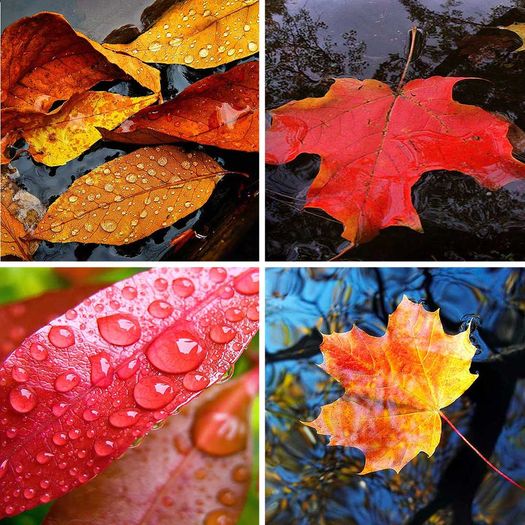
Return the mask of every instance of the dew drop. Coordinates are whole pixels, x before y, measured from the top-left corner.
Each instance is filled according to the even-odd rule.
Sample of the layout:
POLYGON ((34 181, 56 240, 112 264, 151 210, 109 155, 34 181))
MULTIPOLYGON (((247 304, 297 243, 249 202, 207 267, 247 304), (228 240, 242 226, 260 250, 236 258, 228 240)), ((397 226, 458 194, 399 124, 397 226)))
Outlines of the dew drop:
POLYGON ((62 446, 66 444, 67 442, 67 435, 63 432, 58 432, 53 435, 52 440, 54 444, 58 446, 62 446))
POLYGON ((217 496, 218 501, 222 504, 226 506, 232 506, 236 504, 237 502, 237 498, 232 490, 228 489, 224 489, 220 490, 217 496))
POLYGON ((30 354, 35 360, 40 362, 46 360, 48 356, 48 352, 47 350, 42 344, 38 343, 32 343, 30 347, 30 354))
POLYGON ((219 325, 213 325, 210 330, 209 337, 215 342, 219 344, 226 344, 230 342, 235 338, 236 332, 231 327, 219 325))
POLYGON ((134 425, 138 420, 139 412, 135 410, 127 408, 129 409, 122 409, 118 411, 111 414, 109 418, 110 424, 117 428, 126 428, 134 425))
POLYGON ((27 381, 29 376, 27 370, 22 367, 18 366, 14 366, 11 372, 12 377, 14 381, 21 383, 23 383, 27 381))
POLYGON ((141 335, 141 331, 139 323, 135 317, 129 314, 118 313, 106 317, 98 318, 97 322, 100 334, 109 343, 118 346, 127 346, 133 344, 139 340, 141 335))
POLYGON ((136 288, 129 286, 127 286, 123 288, 121 293, 124 298, 128 300, 132 300, 136 298, 137 296, 137 292, 136 288))
POLYGON ((250 475, 248 468, 242 465, 238 465, 233 469, 232 474, 232 478, 235 482, 242 483, 246 482, 249 479, 250 475))
POLYGON ((209 53, 208 49, 204 48, 203 48, 199 50, 199 55, 201 58, 205 58, 207 57, 209 53))
POLYGON ((154 288, 158 291, 164 291, 166 290, 168 286, 168 282, 164 279, 163 278, 159 278, 154 281, 154 288))
POLYGON ((217 283, 223 282, 226 278, 227 274, 226 270, 223 268, 217 267, 215 267, 210 270, 209 275, 211 280, 217 283))
POLYGON ((248 44, 248 48, 250 52, 254 52, 257 51, 258 47, 256 43, 250 41, 248 44))
POLYGON ((7 471, 8 461, 8 459, 6 459, 1 463, 0 464, 0 479, 2 479, 5 475, 7 471))
POLYGON ((55 416, 56 417, 60 417, 66 412, 67 408, 67 404, 65 403, 58 403, 54 405, 53 404, 52 411, 55 416))
POLYGON ((58 376, 55 381, 55 389, 59 392, 65 393, 70 391, 78 385, 80 381, 80 377, 76 373, 69 371, 58 376))
POLYGON ((95 441, 94 448, 96 454, 101 457, 105 457, 111 455, 115 449, 115 445, 113 441, 100 439, 95 441))
POLYGON ((135 374, 138 370, 140 365, 138 358, 133 358, 123 365, 117 370, 117 374, 119 378, 125 380, 129 378, 135 374))
POLYGON ((149 376, 141 379, 135 386, 133 394, 135 400, 139 406, 151 410, 155 410, 163 407, 172 401, 175 396, 174 388, 169 378, 162 376, 149 376))
POLYGON ((249 273, 245 273, 237 277, 234 282, 234 286, 237 291, 238 292, 244 295, 253 295, 259 293, 259 274, 257 269, 252 269, 249 273))
POLYGON ((94 387, 106 388, 111 385, 113 378, 113 369, 110 363, 110 356, 106 352, 102 352, 89 358, 91 365, 91 382, 94 387))
POLYGON ((105 231, 109 233, 115 231, 117 227, 117 223, 111 220, 101 221, 101 228, 105 231))
POLYGON ((176 278, 172 283, 172 288, 175 294, 182 298, 186 298, 192 295, 195 291, 195 287, 193 283, 190 279, 184 278, 176 278))
POLYGON ((168 162, 166 157, 159 157, 161 158, 157 159, 157 163, 161 166, 165 166, 167 163, 168 162))
POLYGON ((202 374, 194 372, 188 372, 184 377, 183 381, 183 385, 187 390, 195 392, 202 390, 208 386, 210 381, 208 377, 202 374))
POLYGON ((192 55, 186 55, 184 58, 184 62, 187 64, 189 64, 193 62, 194 58, 192 55))
POLYGON ((68 436, 71 440, 75 440, 78 439, 81 435, 81 431, 78 429, 72 429, 68 431, 68 436))
POLYGON ((259 310, 258 306, 250 306, 247 310, 247 318, 252 321, 259 321, 259 310))
POLYGON ((156 300, 151 303, 148 308, 148 312, 155 318, 163 319, 169 317, 173 311, 173 307, 165 301, 160 300, 156 300))
POLYGON ((220 509, 217 509, 210 512, 205 516, 204 521, 204 525, 233 525, 237 522, 236 518, 234 514, 228 511, 220 509))
POLYGON ((77 312, 73 309, 71 309, 67 311, 65 315, 68 320, 73 320, 77 318, 77 312))
MULTIPOLYGON (((41 465, 43 465, 49 463, 54 456, 55 455, 49 452, 39 452, 36 456, 36 461, 41 465)), ((44 488, 48 488, 46 487, 41 487, 44 488)))
POLYGON ((98 410, 94 409, 85 409, 82 416, 85 421, 91 422, 97 420, 100 416, 100 414, 98 410))
POLYGON ((156 52, 162 49, 162 44, 161 44, 158 42, 154 42, 149 45, 148 49, 153 52, 156 52))
POLYGON ((233 322, 237 322, 241 321, 244 317, 243 311, 237 308, 228 308, 225 312, 225 316, 227 320, 233 322))
POLYGON ((182 39, 180 38, 175 38, 169 41, 169 45, 173 47, 177 47, 181 45, 182 41, 182 39))
POLYGON ((12 407, 16 412, 23 413, 27 413, 34 409, 37 403, 37 396, 35 392, 30 388, 25 386, 19 386, 12 389, 9 394, 9 400, 12 407))
POLYGON ((225 286, 220 292, 220 297, 223 299, 229 299, 233 297, 234 295, 234 289, 229 286, 225 286))
POLYGON ((52 326, 49 332, 48 336, 49 340, 55 347, 60 348, 67 348, 75 343, 75 339, 74 335, 72 331, 69 327, 65 326, 52 326))

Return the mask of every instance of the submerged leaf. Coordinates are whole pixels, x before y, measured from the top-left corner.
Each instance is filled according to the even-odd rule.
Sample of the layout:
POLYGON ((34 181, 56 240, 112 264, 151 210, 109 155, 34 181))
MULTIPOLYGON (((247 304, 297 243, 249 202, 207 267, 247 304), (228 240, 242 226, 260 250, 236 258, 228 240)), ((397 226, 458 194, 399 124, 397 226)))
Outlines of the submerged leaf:
POLYGON ((211 68, 252 55, 258 51, 259 31, 258 15, 259 7, 259 0, 211 0, 204 2, 193 0, 184 0, 176 3, 144 33, 130 44, 105 44, 106 48, 132 55, 146 62, 158 63, 183 64, 198 69, 211 68))
POLYGON ((147 144, 155 144, 185 140, 227 149, 252 152, 258 151, 258 118, 259 114, 258 79, 258 61, 253 61, 236 66, 225 73, 209 76, 191 85, 174 99, 157 106, 146 108, 124 122, 113 131, 99 130, 105 139, 121 142, 147 144))
POLYGON ((207 201, 224 172, 223 168, 203 152, 186 152, 178 147, 165 145, 156 148, 146 147, 103 164, 74 182, 50 207, 32 235, 36 238, 56 242, 98 243, 119 245, 131 243, 175 222, 197 210, 207 201))
POLYGON ((516 22, 508 26, 500 26, 500 29, 503 29, 514 32, 521 40, 523 45, 514 51, 525 51, 525 23, 520 23, 516 22))
POLYGON ((142 97, 128 97, 106 92, 87 91, 73 96, 60 107, 48 114, 36 112, 20 112, 14 109, 3 109, 2 114, 3 133, 10 133, 18 131, 29 144, 29 151, 34 159, 49 166, 59 166, 75 158, 99 140, 101 136, 96 127, 113 128, 141 109, 151 104, 156 100, 157 96, 153 95, 142 97))

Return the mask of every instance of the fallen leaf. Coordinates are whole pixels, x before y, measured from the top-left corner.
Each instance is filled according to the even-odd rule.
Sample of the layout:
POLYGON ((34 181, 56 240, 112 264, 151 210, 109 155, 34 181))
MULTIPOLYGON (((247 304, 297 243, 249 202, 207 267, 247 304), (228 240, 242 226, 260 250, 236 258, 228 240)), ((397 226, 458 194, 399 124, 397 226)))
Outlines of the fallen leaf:
POLYGON ((5 29, 2 36, 2 54, 1 61, 2 83, 2 108, 13 108, 23 111, 47 112, 56 101, 67 100, 76 94, 80 93, 101 82, 125 78, 129 75, 142 85, 158 95, 160 91, 160 74, 158 70, 145 64, 133 57, 110 51, 73 29, 62 15, 49 12, 42 12, 33 16, 22 18, 5 29))
POLYGON ((4 201, 3 195, 0 204, 0 254, 0 258, 11 256, 24 260, 30 260, 32 254, 36 249, 37 245, 31 246, 29 243, 23 240, 27 234, 23 225, 9 210, 4 201))
POLYGON ((20 130, 20 133, 29 144, 29 151, 34 159, 49 166, 57 166, 62 165, 75 158, 86 150, 102 137, 96 127, 113 128, 141 109, 151 104, 156 100, 157 96, 153 95, 142 97, 128 97, 106 92, 88 91, 74 95, 60 107, 50 113, 24 112, 7 108, 2 111, 3 132, 8 134, 20 130))
POLYGON ((121 245, 130 243, 147 236, 159 229, 170 225, 197 210, 207 201, 224 172, 223 168, 203 152, 186 152, 178 147, 165 145, 157 148, 145 147, 101 165, 86 175, 76 180, 50 207, 32 235, 36 238, 56 242, 77 242, 121 245))
POLYGON ((148 435, 139 447, 128 451, 125 457, 111 465, 102 475, 56 502, 45 520, 45 525, 65 525, 80 520, 93 525, 106 525, 110 523, 125 523, 129 525, 171 525, 176 522, 187 524, 208 523, 236 523, 242 510, 250 483, 251 445, 249 410, 252 399, 257 394, 256 369, 231 383, 214 387, 176 416, 169 419, 163 428, 148 435))
POLYGON ((209 76, 191 85, 174 99, 163 104, 142 110, 113 131, 99 130, 105 139, 121 142, 147 144, 155 144, 185 140, 232 150, 253 152, 258 151, 258 119, 259 115, 258 78, 258 61, 251 61, 237 66, 224 73, 209 76))
POLYGON ((422 232, 420 220, 411 200, 411 190, 423 173, 433 170, 456 170, 471 176, 488 189, 496 189, 508 183, 525 178, 525 165, 512 156, 512 146, 507 137, 510 123, 502 117, 491 114, 478 107, 458 103, 452 99, 453 86, 463 78, 434 77, 411 81, 396 93, 385 84, 375 80, 337 79, 324 97, 292 102, 272 111, 272 124, 267 134, 266 157, 269 164, 287 163, 302 153, 321 155, 321 167, 307 194, 306 206, 321 209, 344 224, 343 237, 355 245, 372 239, 383 228, 391 226, 406 226, 422 232))
POLYGON ((316 429, 318 433, 330 436, 330 445, 341 445, 359 448, 365 454, 365 464, 361 474, 392 468, 397 473, 421 451, 431 456, 439 443, 441 434, 441 409, 451 404, 469 388, 477 376, 468 372, 476 349, 469 339, 470 328, 454 336, 444 333, 438 311, 430 312, 405 297, 389 317, 387 329, 383 337, 374 337, 355 326, 349 332, 324 336, 321 348, 324 358, 323 369, 345 387, 343 398, 322 407, 319 417, 307 425, 316 429))
POLYGON ((185 0, 176 3, 144 33, 130 44, 103 44, 106 48, 132 55, 146 62, 176 64, 182 64, 198 69, 211 68, 252 55, 258 51, 259 31, 258 15, 259 7, 258 0, 231 0, 227 2, 220 0, 210 0, 206 2, 198 2, 194 0, 185 0))
POLYGON ((516 23, 511 24, 508 26, 499 26, 500 29, 503 29, 514 32, 522 41, 522 46, 515 50, 516 51, 525 51, 525 23, 520 23, 516 22, 516 23))
POLYGON ((90 297, 29 337, 4 362, 0 370, 0 406, 3 410, 0 420, 0 436, 9 436, 0 440, 0 494, 10 494, 10 500, 0 504, 0 516, 13 515, 61 496, 99 474, 141 437, 175 411, 195 398, 208 386, 220 380, 246 347, 258 328, 258 323, 251 320, 250 312, 258 306, 258 270, 254 268, 155 268, 110 286, 90 297), (234 317, 229 314, 234 310, 241 313, 234 317))

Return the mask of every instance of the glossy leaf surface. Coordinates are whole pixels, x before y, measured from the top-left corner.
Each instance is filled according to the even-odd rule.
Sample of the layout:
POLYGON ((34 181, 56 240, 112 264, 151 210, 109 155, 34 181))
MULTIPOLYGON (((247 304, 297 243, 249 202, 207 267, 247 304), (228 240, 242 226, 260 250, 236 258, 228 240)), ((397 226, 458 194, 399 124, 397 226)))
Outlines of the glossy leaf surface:
POLYGON ((113 52, 75 31, 63 16, 56 13, 42 12, 30 17, 23 18, 6 28, 2 36, 2 107, 13 108, 23 111, 47 112, 55 101, 65 100, 94 86, 99 82, 125 78, 129 75, 145 87, 156 93, 160 93, 160 74, 156 69, 146 65, 136 58, 113 52))
POLYGON ((4 197, 0 202, 0 257, 12 256, 24 260, 30 259, 32 250, 29 244, 22 240, 26 235, 24 226, 11 212, 4 202, 4 197))
POLYGON ((302 153, 321 155, 321 167, 308 192, 306 206, 321 209, 344 224, 343 237, 355 245, 373 238, 382 229, 391 226, 405 226, 422 232, 420 220, 411 200, 411 189, 424 172, 441 169, 459 171, 471 176, 488 189, 495 189, 513 181, 525 178, 525 165, 512 156, 512 146, 507 137, 510 123, 502 117, 491 114, 478 107, 458 103, 452 99, 452 89, 463 78, 434 77, 409 82, 397 93, 388 86, 376 80, 337 79, 324 97, 292 102, 272 111, 272 124, 267 134, 267 162, 274 165, 289 162, 302 153))
POLYGON ((207 200, 224 172, 221 166, 203 152, 187 152, 174 146, 159 146, 142 148, 104 164, 74 182, 50 207, 33 234, 37 238, 57 242, 68 242, 99 243, 119 245, 130 243, 149 235, 157 230, 170 225, 200 208, 207 200))
POLYGON ((249 413, 251 401, 257 392, 257 369, 230 383, 213 387, 179 414, 169 419, 161 429, 148 435, 140 446, 131 450, 120 460, 114 463, 99 477, 56 502, 46 520, 45 525, 64 525, 80 520, 91 525, 105 525, 116 521, 130 525, 171 525, 176 522, 192 524, 201 523, 221 524, 236 523, 243 506, 250 482, 251 444, 249 413))
POLYGON ((176 3, 144 33, 129 44, 104 45, 109 49, 129 54, 146 62, 157 63, 182 64, 198 69, 211 68, 249 56, 257 52, 259 39, 258 18, 259 4, 258 0, 231 0, 227 2, 220 0, 211 0, 204 2, 193 0, 184 0, 176 3))
POLYGON ((191 85, 173 100, 160 105, 144 109, 123 123, 113 131, 101 130, 103 137, 114 141, 147 144, 155 144, 185 140, 227 149, 251 152, 258 151, 258 133, 259 99, 258 94, 259 72, 258 61, 252 61, 237 66, 224 73, 207 77, 191 85))
POLYGON ((7 133, 17 130, 21 130, 21 134, 29 144, 29 151, 34 159, 49 166, 60 166, 75 158, 86 150, 102 137, 96 128, 103 126, 107 128, 113 128, 141 109, 153 103, 157 99, 156 95, 141 97, 128 97, 106 92, 87 91, 73 96, 60 107, 50 113, 46 114, 35 112, 22 112, 12 109, 6 109, 2 111, 3 132, 7 133))
POLYGON ((0 488, 3 496, 1 516, 11 515, 51 500, 90 480, 116 459, 138 438, 218 380, 238 358, 258 328, 258 323, 248 314, 258 306, 258 273, 256 269, 235 268, 187 269, 163 268, 148 271, 115 284, 97 293, 32 335, 0 367, 0 488), (244 315, 234 322, 228 314, 229 309, 239 309, 244 315))
POLYGON ((476 349, 469 339, 470 328, 454 336, 444 333, 438 311, 430 312, 405 297, 390 316, 385 336, 375 338, 355 326, 349 332, 324 336, 321 348, 324 358, 323 369, 341 383, 345 390, 344 396, 332 403, 322 407, 319 417, 307 425, 330 437, 330 445, 341 445, 359 448, 365 454, 365 464, 361 474, 390 468, 398 472, 421 451, 431 456, 439 443, 441 434, 440 410, 452 403, 468 389, 477 377, 469 372, 469 368, 476 349))

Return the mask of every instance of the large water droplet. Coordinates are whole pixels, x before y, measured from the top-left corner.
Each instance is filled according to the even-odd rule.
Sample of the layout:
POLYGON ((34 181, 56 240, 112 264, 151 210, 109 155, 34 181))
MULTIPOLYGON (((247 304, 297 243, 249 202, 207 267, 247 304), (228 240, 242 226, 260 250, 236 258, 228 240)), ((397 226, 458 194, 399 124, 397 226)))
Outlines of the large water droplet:
POLYGON ((35 490, 31 488, 26 488, 25 490, 24 488, 23 494, 26 499, 30 499, 34 498, 35 494, 35 490))
POLYGON ((169 317, 173 311, 173 307, 165 301, 160 300, 156 300, 151 303, 148 308, 148 312, 154 317, 162 319, 169 317))
POLYGON ((195 292, 195 287, 193 283, 190 279, 184 278, 176 278, 172 283, 172 288, 175 294, 180 297, 185 298, 190 296, 195 292))
POLYGON ((226 279, 227 273, 225 269, 220 267, 215 267, 210 269, 209 275, 211 280, 217 283, 223 282, 226 279))
POLYGON ((117 374, 119 378, 125 380, 129 378, 135 374, 138 370, 140 366, 140 362, 139 362, 138 358, 134 357, 117 369, 117 374))
POLYGON ((151 410, 155 410, 163 407, 172 401, 175 396, 174 388, 169 378, 162 376, 149 376, 141 379, 135 386, 133 394, 135 400, 139 406, 151 410))
MULTIPOLYGON (((42 452, 44 451, 40 452, 36 455, 36 461, 41 465, 43 465, 49 463, 54 456, 55 455, 49 452, 42 452)), ((47 487, 42 487, 45 488, 47 487)))
POLYGON ((141 331, 140 325, 138 321, 133 315, 119 313, 97 319, 98 328, 101 335, 108 343, 118 346, 127 346, 135 343, 140 339, 141 331))
POLYGON ((154 286, 157 291, 164 291, 166 290, 168 286, 168 282, 163 278, 159 278, 154 281, 154 286))
POLYGON ((55 416, 56 417, 60 417, 66 412, 67 408, 68 408, 66 403, 61 402, 56 404, 52 406, 52 411, 55 416))
POLYGON ((55 347, 60 348, 67 348, 75 343, 75 339, 74 334, 70 328, 66 326, 53 326, 50 330, 48 336, 49 340, 55 347))
POLYGON ((247 310, 247 318, 252 321, 259 321, 259 307, 257 306, 249 306, 247 310))
POLYGON ((111 367, 109 354, 102 352, 89 358, 91 365, 91 381, 92 385, 102 388, 106 388, 111 385, 113 378, 113 368, 111 367))
POLYGON ((240 293, 244 295, 253 295, 259 293, 259 274, 257 269, 252 269, 249 273, 245 273, 237 277, 234 282, 234 288, 240 293))
POLYGON ((63 432, 58 432, 53 435, 52 440, 55 445, 60 446, 64 446, 67 442, 67 435, 63 432))
POLYGON ((46 348, 41 344, 37 343, 32 343, 29 350, 30 352, 31 357, 32 357, 37 361, 42 361, 46 360, 48 356, 48 352, 46 348))
POLYGON ((172 327, 161 334, 151 343, 146 351, 146 355, 152 364, 161 371, 172 373, 183 373, 194 369, 201 364, 205 357, 206 353, 198 338, 189 331, 182 328, 172 327))
POLYGON ((80 377, 76 373, 69 371, 58 376, 55 381, 55 389, 59 392, 65 393, 70 391, 78 385, 80 381, 80 377))
POLYGON ((30 388, 25 386, 19 386, 12 389, 9 394, 9 400, 12 407, 16 411, 20 413, 27 413, 34 409, 37 403, 37 396, 35 392, 30 388))
POLYGON ((217 509, 208 513, 205 517, 204 521, 204 525, 235 525, 237 521, 236 517, 233 513, 226 510, 217 509))
POLYGON ((115 427, 120 428, 126 428, 134 425, 138 420, 139 412, 135 410, 131 409, 123 409, 118 411, 111 414, 109 418, 109 422, 115 427))
POLYGON ((86 421, 91 422, 96 420, 100 417, 100 413, 98 410, 94 409, 86 409, 83 413, 83 419, 86 421))
POLYGON ((101 457, 105 457, 111 455, 115 450, 115 445, 113 441, 101 439, 95 441, 94 448, 96 454, 101 457))
POLYGON ((232 490, 228 489, 221 489, 217 495, 217 498, 220 503, 226 506, 232 506, 236 504, 237 502, 237 498, 235 494, 232 490))
POLYGON ((188 372, 184 377, 183 382, 183 386, 188 390, 196 392, 202 390, 208 386, 210 381, 208 377, 204 375, 198 373, 192 372, 188 372))
POLYGON ((27 370, 22 367, 18 366, 14 366, 12 369, 11 374, 14 381, 21 383, 23 383, 27 382, 29 376, 27 370))
POLYGON ((225 316, 227 320, 233 322, 237 322, 241 321, 244 317, 243 311, 237 308, 228 308, 225 312, 225 316))
POLYGON ((236 332, 231 327, 220 325, 215 325, 211 327, 209 335, 211 339, 215 342, 219 344, 225 344, 231 342, 235 338, 236 332))
POLYGON ((122 289, 122 295, 125 299, 130 300, 134 300, 137 296, 137 292, 136 288, 129 286, 127 286, 122 289))
POLYGON ((242 465, 238 465, 233 469, 232 474, 232 479, 237 482, 240 483, 246 482, 249 479, 250 475, 249 469, 246 466, 242 465))

